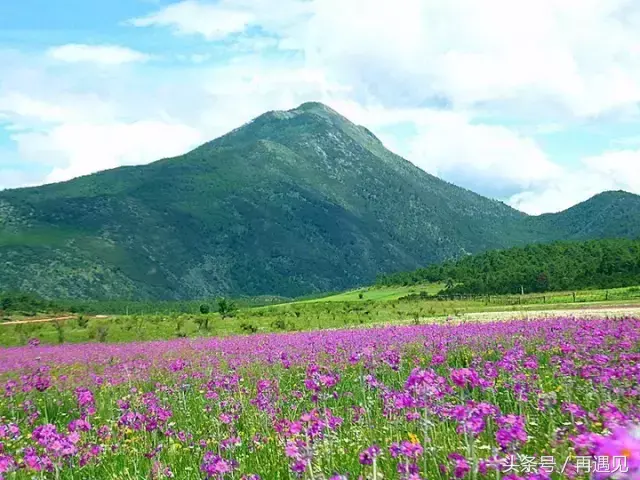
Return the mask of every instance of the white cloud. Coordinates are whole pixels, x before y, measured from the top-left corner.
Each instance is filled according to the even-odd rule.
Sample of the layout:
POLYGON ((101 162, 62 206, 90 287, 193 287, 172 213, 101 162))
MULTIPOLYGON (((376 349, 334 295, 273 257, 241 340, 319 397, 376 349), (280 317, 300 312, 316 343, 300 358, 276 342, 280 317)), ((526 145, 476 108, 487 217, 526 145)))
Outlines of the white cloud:
POLYGON ((29 186, 36 183, 30 174, 26 171, 13 168, 8 168, 0 167, 0 171, 3 175, 0 175, 0 190, 29 186))
POLYGON ((573 169, 565 168, 551 180, 535 189, 526 189, 510 198, 509 203, 525 212, 535 214, 560 211, 586 200, 598 193, 611 190, 623 190, 633 193, 640 194, 640 150, 622 150, 609 152, 599 155, 582 159, 580 167, 573 169))
POLYGON ((39 65, 37 81, 20 82, 10 74, 0 80, 0 114, 24 164, 45 167, 51 172, 41 182, 58 181, 121 165, 143 164, 165 157, 181 154, 200 144, 224 134, 267 110, 292 108, 305 101, 325 98, 340 90, 340 86, 327 80, 322 71, 287 65, 278 66, 268 62, 261 64, 251 57, 242 62, 238 60, 227 65, 167 71, 165 75, 147 75, 143 72, 128 71, 118 75, 118 82, 112 82, 100 72, 81 72, 91 86, 92 95, 72 84, 76 71, 50 71, 39 65))
POLYGON ((95 120, 100 118, 109 117, 113 114, 112 108, 108 103, 94 95, 78 94, 74 95, 62 94, 56 95, 55 100, 44 99, 30 96, 21 92, 12 91, 4 94, 0 90, 0 113, 8 119, 13 119, 13 124, 16 125, 16 119, 20 118, 27 123, 53 123, 91 119, 95 120))
POLYGON ((15 135, 14 139, 20 146, 21 158, 35 163, 45 161, 54 167, 45 180, 47 183, 67 180, 79 176, 124 165, 144 164, 162 158, 180 155, 204 141, 199 131, 186 125, 166 123, 157 121, 142 121, 128 124, 123 123, 107 124, 79 124, 69 123, 58 126, 45 133, 24 133, 15 135))
POLYGON ((43 121, 59 121, 67 118, 73 114, 67 107, 57 104, 53 104, 29 97, 17 92, 13 92, 0 97, 0 112, 9 112, 14 115, 20 117, 28 117, 41 119, 43 121))
POLYGON ((608 0, 542 0, 535 2, 514 2, 510 0, 456 0, 445 2, 434 0, 400 0, 361 12, 361 3, 355 0, 319 0, 306 37, 305 47, 319 63, 328 64, 370 91, 384 97, 388 104, 404 100, 410 104, 418 104, 434 95, 448 97, 454 105, 465 108, 493 102, 516 103, 521 115, 544 108, 543 115, 564 113, 580 116, 596 115, 607 110, 632 106, 640 99, 640 54, 631 52, 630 46, 640 44, 639 25, 623 20, 640 11, 640 4, 632 1, 608 0), (405 98, 393 98, 384 92, 392 92, 405 98))
POLYGON ((470 123, 468 119, 456 114, 441 114, 432 119, 430 123, 421 128, 421 132, 412 143, 408 158, 427 171, 455 183, 483 194, 501 198, 532 187, 543 184, 558 175, 560 167, 548 159, 544 152, 532 139, 521 136, 504 126, 480 125, 470 123))
POLYGON ((115 45, 97 45, 75 44, 68 44, 50 48, 47 53, 52 58, 58 61, 72 63, 93 63, 101 65, 117 65, 136 62, 142 62, 147 60, 151 57, 145 54, 129 48, 115 45))
MULTIPOLYGON (((268 31, 276 33, 296 31, 299 27, 304 28, 301 23, 312 14, 316 2, 305 0, 278 0, 277 4, 270 0, 220 0, 216 1, 182 0, 164 7, 148 15, 130 20, 128 24, 139 27, 149 27, 153 26, 170 28, 176 35, 200 35, 209 41, 223 39, 228 36, 245 32, 249 27, 258 26, 268 31)), ((254 40, 260 45, 266 40, 259 37, 254 40)))
POLYGON ((640 150, 624 150, 609 152, 597 156, 584 158, 583 163, 588 170, 602 177, 610 179, 616 185, 626 186, 626 189, 636 192, 640 192, 640 150))
POLYGON ((210 40, 221 38, 234 33, 242 32, 251 23, 255 21, 254 15, 250 12, 213 4, 203 3, 193 0, 186 0, 170 5, 161 10, 147 16, 142 17, 129 21, 132 25, 140 27, 159 26, 172 28, 177 34, 199 34, 210 40))
MULTIPOLYGON (((622 190, 640 194, 640 150, 621 150, 583 158, 577 167, 565 166, 552 160, 534 140, 504 126, 475 124, 469 114, 425 109, 386 109, 378 106, 366 108, 353 101, 336 100, 328 103, 355 122, 383 132, 388 127, 400 124, 410 124, 416 132, 401 140, 393 135, 381 135, 387 147, 401 154, 423 169, 448 181, 486 195, 507 200, 514 207, 531 214, 560 211, 606 190, 622 190)), ((558 128, 544 126, 542 130, 555 132, 558 128)))
POLYGON ((454 105, 464 108, 498 102, 504 108, 515 103, 522 113, 564 115, 586 117, 613 110, 637 112, 635 105, 640 99, 640 4, 634 0, 541 0, 534 2, 515 2, 511 0, 450 0, 397 0, 393 2, 374 2, 364 9, 361 0, 282 0, 275 9, 273 3, 263 0, 223 0, 217 3, 187 0, 170 5, 146 17, 132 21, 137 26, 167 26, 182 34, 197 33, 213 40, 241 32, 254 25, 280 37, 281 48, 302 50, 313 67, 325 69, 364 94, 372 94, 388 105, 418 105, 437 96, 448 98, 454 105))
POLYGON ((402 155, 426 171, 456 184, 493 197, 505 198, 523 190, 544 185, 562 172, 562 168, 547 157, 541 147, 532 139, 504 126, 474 123, 470 114, 432 109, 386 109, 382 107, 364 108, 352 101, 330 101, 329 104, 355 122, 383 132, 381 137, 388 148, 402 155), (385 133, 388 128, 403 124, 412 126, 413 132, 400 139, 385 133))

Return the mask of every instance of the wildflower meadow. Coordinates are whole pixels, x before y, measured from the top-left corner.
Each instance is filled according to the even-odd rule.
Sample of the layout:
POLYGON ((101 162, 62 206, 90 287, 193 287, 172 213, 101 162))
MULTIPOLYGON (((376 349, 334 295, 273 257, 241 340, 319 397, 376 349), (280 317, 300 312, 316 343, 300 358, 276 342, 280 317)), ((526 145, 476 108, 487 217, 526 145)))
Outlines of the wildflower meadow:
POLYGON ((0 349, 0 479, 330 479, 457 479, 640 478, 640 325, 640 319, 588 319, 564 318, 453 325, 424 325, 119 344, 40 345, 35 339, 29 346, 0 349))

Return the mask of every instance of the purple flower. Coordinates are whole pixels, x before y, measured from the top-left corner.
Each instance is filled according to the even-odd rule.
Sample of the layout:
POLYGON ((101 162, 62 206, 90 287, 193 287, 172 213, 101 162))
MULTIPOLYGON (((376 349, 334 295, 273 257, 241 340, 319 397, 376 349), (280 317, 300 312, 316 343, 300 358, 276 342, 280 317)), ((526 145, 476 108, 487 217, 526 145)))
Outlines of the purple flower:
POLYGON ((412 459, 416 459, 422 456, 424 450, 422 446, 418 443, 413 443, 409 441, 403 441, 400 443, 394 443, 388 448, 393 458, 404 457, 412 459))
POLYGON ((237 467, 237 463, 233 460, 227 460, 218 455, 213 452, 206 452, 203 458, 203 461, 201 465, 201 470, 206 476, 208 478, 222 479, 226 475, 232 473, 237 467))
POLYGON ((619 427, 614 430, 610 436, 600 436, 595 439, 595 454, 596 458, 603 457, 609 459, 607 471, 597 471, 597 478, 605 478, 615 472, 617 478, 633 480, 640 477, 640 430, 636 427, 633 429, 626 429, 619 427))
POLYGON ((375 458, 379 456, 380 452, 380 448, 376 445, 372 445, 360 453, 359 460, 362 465, 372 465, 375 458))
POLYGON ((466 476, 470 472, 471 468, 465 457, 457 453, 452 453, 447 457, 454 462, 454 478, 460 479, 466 476))
POLYGON ((4 474, 12 472, 16 467, 16 463, 14 459, 10 456, 6 455, 0 455, 0 476, 4 474))
POLYGON ((461 388, 474 388, 481 385, 481 381, 480 377, 476 371, 472 369, 468 368, 463 368, 461 369, 452 369, 450 374, 452 382, 457 386, 461 388))
POLYGON ((505 415, 497 418, 497 424, 500 427, 496 433, 496 439, 500 447, 504 450, 514 449, 521 444, 525 443, 528 439, 525 427, 525 421, 523 417, 514 415, 505 415))

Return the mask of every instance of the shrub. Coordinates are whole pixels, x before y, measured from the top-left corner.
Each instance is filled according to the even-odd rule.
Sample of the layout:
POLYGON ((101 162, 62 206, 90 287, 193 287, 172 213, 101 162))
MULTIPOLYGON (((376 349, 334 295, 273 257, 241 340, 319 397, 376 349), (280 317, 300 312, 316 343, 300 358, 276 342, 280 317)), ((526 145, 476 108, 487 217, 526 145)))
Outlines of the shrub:
POLYGON ((217 301, 218 307, 218 311, 223 319, 227 317, 232 317, 237 309, 237 307, 234 302, 225 298, 221 298, 217 301))
POLYGON ((256 333, 259 329, 254 325, 250 323, 244 322, 243 321, 240 325, 241 330, 247 333, 256 333))
POLYGON ((53 325, 56 331, 57 335, 57 339, 59 344, 63 344, 65 340, 64 327, 63 322, 57 320, 53 322, 53 325))
POLYGON ((99 326, 96 332, 97 338, 100 343, 105 343, 107 340, 109 329, 107 326, 99 326))
POLYGON ((271 327, 277 330, 285 330, 286 328, 286 323, 284 319, 276 319, 271 323, 271 327))
POLYGON ((199 316, 201 317, 197 317, 194 319, 196 324, 198 325, 198 329, 208 331, 209 329, 209 317, 205 316, 199 316))

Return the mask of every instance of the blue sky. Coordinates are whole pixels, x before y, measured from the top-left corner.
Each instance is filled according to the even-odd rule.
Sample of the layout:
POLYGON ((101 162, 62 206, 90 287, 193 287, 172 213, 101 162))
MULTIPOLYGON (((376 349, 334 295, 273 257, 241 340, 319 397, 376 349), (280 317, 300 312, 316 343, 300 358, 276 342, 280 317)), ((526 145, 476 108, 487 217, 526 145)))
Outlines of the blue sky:
POLYGON ((363 10, 361 0, 94 0, 0 2, 0 188, 12 188, 60 181, 121 165, 140 164, 179 154, 236 127, 267 110, 293 108, 306 100, 322 101, 354 121, 370 128, 388 147, 431 173, 534 214, 561 210, 604 190, 621 189, 640 194, 640 3, 634 0, 540 0, 531 3, 508 0, 417 0, 373 1, 363 10))

